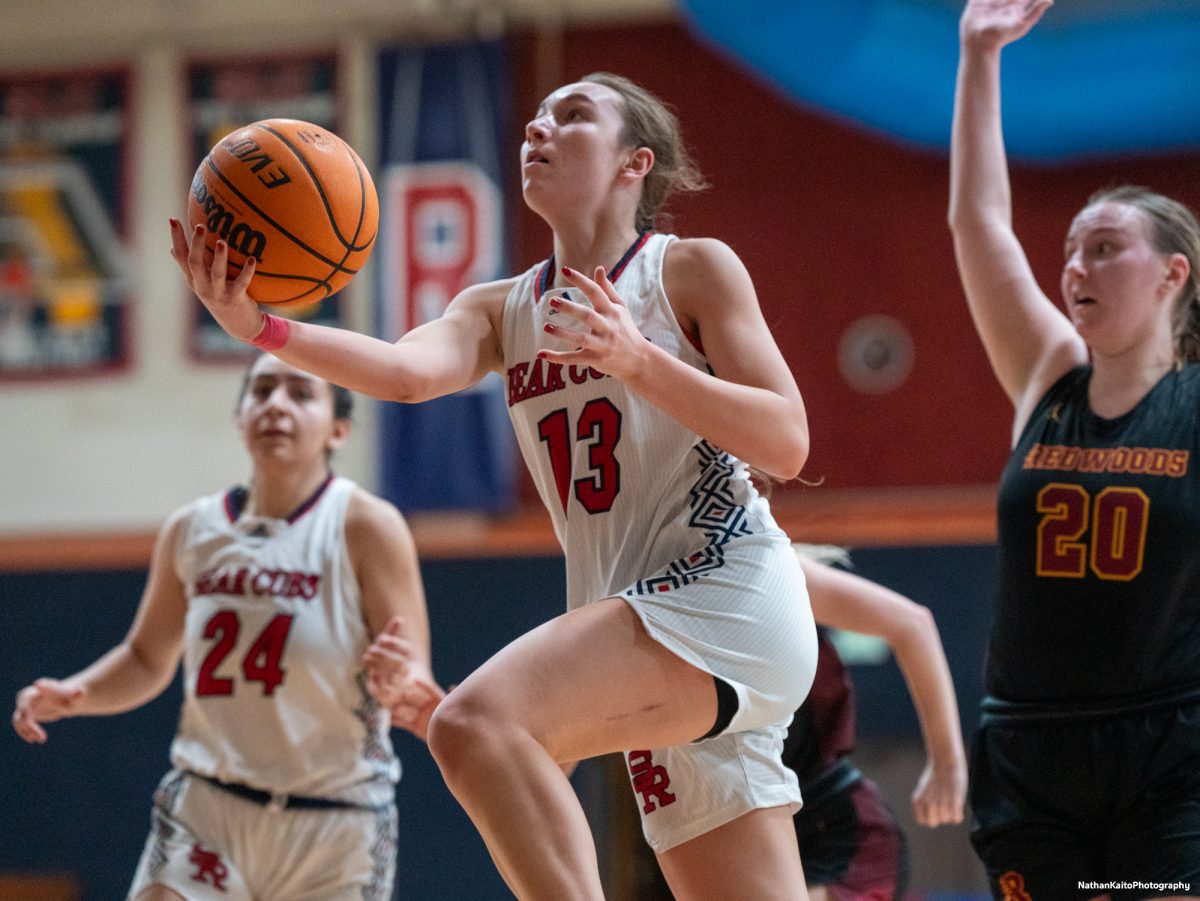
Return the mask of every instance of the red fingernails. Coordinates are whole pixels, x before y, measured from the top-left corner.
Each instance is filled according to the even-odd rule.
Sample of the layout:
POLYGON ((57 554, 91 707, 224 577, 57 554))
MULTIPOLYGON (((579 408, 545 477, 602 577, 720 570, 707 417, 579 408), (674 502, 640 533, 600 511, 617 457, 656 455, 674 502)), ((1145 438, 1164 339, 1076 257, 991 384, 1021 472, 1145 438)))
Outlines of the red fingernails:
POLYGON ((549 301, 550 305, 554 307, 561 307, 562 303, 558 297, 551 297, 549 301))
POLYGON ((561 271, 564 276, 569 277, 574 277, 574 273, 569 267, 563 266, 561 271))
POLYGON ((551 333, 555 331, 555 326, 547 323, 543 327, 545 332, 551 333))
POLYGON ((216 243, 216 251, 224 251, 226 248, 226 242, 223 240, 218 240, 216 243))

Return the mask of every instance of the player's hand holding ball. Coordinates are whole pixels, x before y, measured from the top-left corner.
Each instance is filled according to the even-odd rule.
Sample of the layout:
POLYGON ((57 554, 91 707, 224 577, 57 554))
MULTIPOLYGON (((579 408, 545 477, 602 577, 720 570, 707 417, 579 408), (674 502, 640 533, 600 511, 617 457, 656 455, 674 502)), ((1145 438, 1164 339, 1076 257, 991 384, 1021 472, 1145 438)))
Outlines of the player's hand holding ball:
POLYGON ((262 330, 264 315, 246 293, 255 269, 255 258, 249 258, 237 276, 231 280, 227 278, 227 249, 223 241, 216 242, 216 249, 211 264, 204 260, 206 229, 198 224, 191 232, 190 239, 182 223, 172 218, 170 222, 172 238, 172 255, 184 275, 188 285, 225 331, 240 341, 251 342, 262 330))
POLYGON ((330 131, 302 121, 273 118, 236 130, 216 144, 197 169, 188 195, 188 225, 171 219, 172 255, 192 289, 224 329, 237 339, 252 342, 259 334, 265 319, 256 304, 284 306, 314 304, 344 288, 369 258, 378 229, 378 199, 371 176, 353 149, 330 131))

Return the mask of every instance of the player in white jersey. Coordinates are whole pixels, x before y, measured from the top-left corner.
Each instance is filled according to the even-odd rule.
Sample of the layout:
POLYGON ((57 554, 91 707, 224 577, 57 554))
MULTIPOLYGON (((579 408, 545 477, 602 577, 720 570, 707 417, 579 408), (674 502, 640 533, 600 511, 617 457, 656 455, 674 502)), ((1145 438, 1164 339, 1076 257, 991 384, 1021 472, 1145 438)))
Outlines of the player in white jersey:
POLYGON ((411 535, 396 508, 329 471, 328 457, 349 435, 351 394, 265 354, 249 370, 239 400, 237 422, 254 467, 250 484, 201 498, 171 515, 158 536, 141 605, 126 640, 85 670, 64 679, 39 679, 18 694, 13 724, 26 741, 45 742, 43 723, 69 716, 120 713, 155 698, 169 683, 183 657, 184 705, 170 755, 172 767, 155 792, 151 830, 129 896, 138 899, 390 899, 394 874, 397 823, 393 789, 400 770, 389 739, 390 707, 398 701, 397 685, 369 678, 365 657, 402 647, 422 685, 432 687, 423 589, 411 535))
POLYGON ((564 771, 576 760, 627 751, 646 832, 678 898, 798 899, 807 897, 790 816, 800 800, 796 779, 779 761, 783 732, 810 686, 816 663, 815 632, 798 562, 749 478, 748 465, 776 479, 796 477, 809 451, 807 423, 799 390, 763 319, 749 275, 732 250, 716 240, 646 236, 666 195, 701 181, 682 147, 675 119, 656 98, 619 76, 597 74, 551 92, 527 125, 521 158, 524 198, 553 229, 552 260, 519 277, 469 287, 451 302, 445 314, 392 344, 362 335, 264 316, 245 295, 253 264, 229 281, 223 243, 206 266, 200 228, 190 235, 172 221, 173 256, 193 289, 227 332, 319 375, 382 398, 413 403, 466 388, 492 370, 508 376, 511 419, 567 557, 569 610, 499 651, 438 705, 429 726, 429 745, 449 786, 473 819, 508 886, 522 899, 599 899, 602 890, 591 832, 564 771), (552 288, 567 289, 571 297, 541 297, 552 288))

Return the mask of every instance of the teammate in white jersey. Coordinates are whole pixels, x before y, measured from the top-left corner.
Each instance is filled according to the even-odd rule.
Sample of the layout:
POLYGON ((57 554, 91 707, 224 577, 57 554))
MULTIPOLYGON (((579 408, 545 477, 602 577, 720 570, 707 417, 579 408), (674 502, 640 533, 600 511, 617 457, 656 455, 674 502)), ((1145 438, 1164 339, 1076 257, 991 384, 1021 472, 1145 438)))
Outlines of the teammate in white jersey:
POLYGON ((429 672, 428 630, 423 590, 411 534, 395 507, 329 472, 328 456, 349 436, 351 394, 265 354, 249 370, 238 401, 237 422, 254 467, 249 485, 201 498, 171 515, 158 536, 141 604, 127 639, 92 665, 62 680, 42 678, 20 691, 12 721, 18 733, 30 743, 47 740, 41 724, 67 716, 113 714, 136 708, 163 692, 183 659, 184 702, 168 772, 155 794, 151 831, 129 895, 136 899, 391 899, 397 827, 393 790, 400 770, 389 739, 390 707, 399 700, 398 685, 369 679, 364 656, 404 652, 419 683, 439 697, 429 672))
POLYGON ((229 333, 322 376, 384 399, 415 402, 462 390, 493 370, 507 375, 511 416, 526 460, 563 544, 569 578, 568 611, 505 647, 444 699, 429 722, 429 745, 449 786, 474 821, 506 882, 521 899, 600 899, 602 891, 592 836, 564 770, 576 760, 626 751, 646 833, 673 890, 679 898, 806 898, 791 816, 800 799, 795 775, 780 764, 781 736, 812 682, 817 640, 798 562, 749 478, 748 465, 782 480, 797 476, 808 454, 808 429, 801 395, 760 311, 751 279, 735 252, 717 240, 646 236, 667 194, 699 183, 672 116, 656 98, 620 77, 599 73, 551 92, 527 125, 521 155, 523 197, 554 231, 551 261, 521 276, 467 288, 443 315, 392 343, 345 331, 265 317, 245 294, 254 266, 226 279, 227 248, 219 241, 212 265, 204 264, 201 227, 190 236, 172 221, 173 256, 200 299, 229 333), (574 300, 542 296, 552 288, 567 288, 574 300))

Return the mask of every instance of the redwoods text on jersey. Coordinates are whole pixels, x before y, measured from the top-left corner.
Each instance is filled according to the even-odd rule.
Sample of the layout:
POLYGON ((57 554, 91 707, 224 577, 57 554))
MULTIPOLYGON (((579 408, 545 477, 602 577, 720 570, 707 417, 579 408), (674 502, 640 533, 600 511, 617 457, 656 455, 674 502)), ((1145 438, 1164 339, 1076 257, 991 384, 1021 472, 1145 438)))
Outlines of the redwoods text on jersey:
POLYGON ((1027 453, 1022 468, 1031 469, 1087 472, 1129 473, 1168 476, 1178 478, 1187 474, 1190 454, 1187 450, 1137 447, 1086 448, 1036 443, 1027 453))

